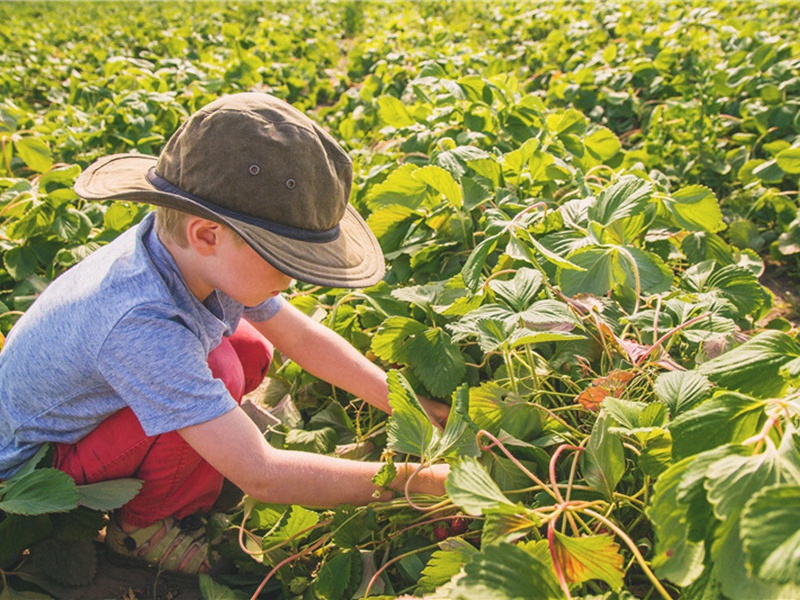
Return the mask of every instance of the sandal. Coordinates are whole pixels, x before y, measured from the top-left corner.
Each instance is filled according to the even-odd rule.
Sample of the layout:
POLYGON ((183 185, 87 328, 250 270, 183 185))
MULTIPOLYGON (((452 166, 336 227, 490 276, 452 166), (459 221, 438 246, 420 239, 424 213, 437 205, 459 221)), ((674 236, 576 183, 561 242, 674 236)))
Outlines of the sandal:
POLYGON ((192 577, 208 572, 211 568, 209 552, 209 543, 206 533, 204 521, 196 515, 191 515, 180 520, 173 517, 166 518, 149 526, 137 529, 129 533, 124 532, 113 514, 106 531, 106 545, 109 550, 109 559, 119 558, 126 562, 132 561, 137 563, 155 566, 162 570, 183 576, 192 577))

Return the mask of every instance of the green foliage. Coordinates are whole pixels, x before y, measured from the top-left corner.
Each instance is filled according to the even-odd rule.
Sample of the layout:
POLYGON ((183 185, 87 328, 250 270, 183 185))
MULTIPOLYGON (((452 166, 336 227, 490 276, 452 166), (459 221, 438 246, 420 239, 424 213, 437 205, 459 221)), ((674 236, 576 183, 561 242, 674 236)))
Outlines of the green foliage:
MULTIPOLYGON (((268 590, 289 598, 348 598, 370 590, 391 597, 408 590, 458 598, 564 597, 624 597, 655 586, 647 562, 685 598, 776 598, 796 595, 796 397, 800 355, 793 331, 759 331, 774 299, 759 281, 767 262, 796 274, 800 239, 797 199, 799 122, 796 9, 788 3, 368 3, 355 0, 337 4, 159 3, 138 12, 119 2, 59 5, 11 3, 0 7, 3 68, 0 82, 0 327, 3 336, 53 278, 140 220, 148 207, 122 203, 84 203, 70 188, 83 168, 99 156, 119 152, 157 154, 185 116, 223 93, 266 90, 307 111, 345 145, 355 164, 351 201, 372 227, 388 260, 386 281, 360 293, 298 287, 293 303, 325 322, 388 370, 392 415, 388 420, 286 362, 274 376, 277 424, 268 436, 276 446, 338 456, 345 443, 386 464, 373 481, 381 490, 396 479, 391 453, 451 463, 447 500, 475 518, 468 530, 431 549, 432 521, 398 500, 386 505, 320 511, 247 502, 239 518, 252 558, 224 545, 239 567, 241 579, 200 581, 204 598, 251 596, 256 579, 299 552, 276 572, 268 590), (416 394, 451 402, 451 415, 442 431, 431 424, 416 394), (597 514, 621 529, 611 539, 597 514), (640 564, 624 535, 645 555, 640 564)), ((98 523, 87 515, 119 505, 139 489, 133 481, 78 487, 57 471, 30 466, 0 486, 0 565, 12 565, 22 551, 47 539, 87 539, 98 523)), ((22 597, 14 578, 2 596, 22 597)))

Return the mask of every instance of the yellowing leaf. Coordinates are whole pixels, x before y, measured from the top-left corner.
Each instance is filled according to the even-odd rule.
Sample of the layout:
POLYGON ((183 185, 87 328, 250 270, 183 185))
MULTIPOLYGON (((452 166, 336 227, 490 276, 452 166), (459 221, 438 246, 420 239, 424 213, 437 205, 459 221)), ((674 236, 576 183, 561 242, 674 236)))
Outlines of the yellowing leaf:
POLYGON ((619 552, 619 547, 611 535, 601 535, 577 538, 570 537, 555 532, 554 546, 557 559, 566 578, 569 583, 581 583, 593 579, 600 579, 606 582, 612 589, 617 590, 622 589, 624 576, 623 565, 623 559, 619 552))

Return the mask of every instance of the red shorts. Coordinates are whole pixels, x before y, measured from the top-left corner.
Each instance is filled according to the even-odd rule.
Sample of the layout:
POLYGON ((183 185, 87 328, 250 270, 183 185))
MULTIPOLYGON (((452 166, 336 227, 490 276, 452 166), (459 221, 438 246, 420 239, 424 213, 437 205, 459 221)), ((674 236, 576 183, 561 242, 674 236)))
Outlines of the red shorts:
MULTIPOLYGON (((113 479, 134 477, 144 481, 140 493, 121 509, 123 521, 132 525, 143 527, 170 516, 181 518, 197 512, 205 512, 214 504, 221 490, 223 477, 191 448, 176 431, 150 437, 146 436, 138 420, 130 409, 126 408, 106 419, 93 431, 75 444, 55 444, 55 466, 68 474, 80 485, 113 479)), ((208 362, 214 376, 222 380, 234 399, 240 404, 244 395, 258 387, 264 377, 272 357, 272 345, 250 324, 243 319, 232 336, 224 339, 209 355, 208 362)))

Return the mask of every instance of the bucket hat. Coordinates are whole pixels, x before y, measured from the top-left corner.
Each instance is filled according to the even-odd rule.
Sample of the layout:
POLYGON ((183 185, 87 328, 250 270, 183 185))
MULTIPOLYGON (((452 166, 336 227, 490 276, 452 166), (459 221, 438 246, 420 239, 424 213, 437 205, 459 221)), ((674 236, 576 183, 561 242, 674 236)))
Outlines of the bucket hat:
POLYGON ((115 154, 96 161, 81 174, 73 187, 78 195, 89 200, 124 200, 165 206, 223 223, 238 233, 261 257, 282 272, 300 281, 332 287, 358 288, 376 284, 384 275, 383 255, 375 237, 363 219, 348 202, 352 180, 352 161, 333 138, 304 114, 287 103, 265 93, 250 92, 221 97, 190 116, 172 136, 158 157, 140 154, 115 154))

